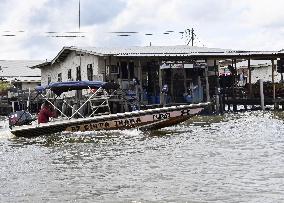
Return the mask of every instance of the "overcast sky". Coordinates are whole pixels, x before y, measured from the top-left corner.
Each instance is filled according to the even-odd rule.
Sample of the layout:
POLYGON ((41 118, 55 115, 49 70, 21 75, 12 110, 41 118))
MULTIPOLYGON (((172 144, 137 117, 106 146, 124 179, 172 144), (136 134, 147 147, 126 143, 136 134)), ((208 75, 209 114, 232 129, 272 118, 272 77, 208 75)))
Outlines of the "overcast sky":
POLYGON ((187 43, 186 37, 179 33, 189 28, 194 28, 197 38, 194 42, 196 46, 200 46, 246 50, 279 50, 284 48, 284 0, 278 0, 152 0, 81 0, 81 34, 67 33, 79 31, 78 4, 79 0, 0 0, 0 59, 53 59, 63 46, 148 46, 150 42, 154 45, 183 45, 187 43), (129 36, 117 36, 113 31, 138 32, 129 36), (73 35, 86 36, 73 38, 54 37, 53 36, 73 35), (162 34, 167 31, 175 31, 168 34, 162 34), (144 35, 151 32, 152 36, 144 35))

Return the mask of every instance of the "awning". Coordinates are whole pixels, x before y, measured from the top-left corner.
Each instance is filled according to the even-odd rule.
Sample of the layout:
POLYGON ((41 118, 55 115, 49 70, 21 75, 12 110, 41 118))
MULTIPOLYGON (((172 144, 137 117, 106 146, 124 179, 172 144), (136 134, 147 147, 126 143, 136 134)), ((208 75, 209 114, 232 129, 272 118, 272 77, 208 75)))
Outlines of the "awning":
POLYGON ((50 83, 49 85, 45 86, 40 86, 36 87, 37 92, 41 92, 47 89, 49 89, 55 93, 56 95, 60 95, 64 92, 75 90, 80 90, 87 89, 91 88, 92 89, 103 87, 101 88, 109 87, 108 83, 100 81, 70 81, 66 82, 60 82, 50 83))

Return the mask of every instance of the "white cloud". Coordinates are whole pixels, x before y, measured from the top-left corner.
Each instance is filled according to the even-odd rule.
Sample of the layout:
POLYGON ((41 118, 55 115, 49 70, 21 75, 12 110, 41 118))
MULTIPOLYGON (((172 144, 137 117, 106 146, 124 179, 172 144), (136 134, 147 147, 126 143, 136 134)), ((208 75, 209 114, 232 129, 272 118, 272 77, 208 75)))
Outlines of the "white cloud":
POLYGON ((282 37, 284 30, 284 14, 282 10, 284 4, 283 0, 200 0, 196 1, 182 0, 111 0, 107 1, 97 0, 81 0, 81 25, 81 29, 86 37, 82 38, 57 38, 47 37, 47 31, 55 31, 60 32, 52 35, 63 35, 68 31, 78 31, 78 0, 70 0, 66 1, 60 0, 1 0, 0 5, 0 54, 3 59, 52 59, 62 47, 74 45, 81 46, 105 46, 148 45, 150 41, 154 45, 166 45, 185 44, 185 40, 178 32, 194 26, 198 39, 194 43, 199 46, 254 50, 278 50, 284 48, 284 41, 282 37), (119 37, 115 34, 108 33, 112 31, 135 31, 140 32, 127 37, 119 37), (167 30, 176 31, 168 35, 163 34, 167 30), (16 37, 3 37, 7 34, 16 34, 16 37), (152 33, 152 36, 146 36, 145 33, 152 33), (17 32, 22 29, 26 32, 17 32))

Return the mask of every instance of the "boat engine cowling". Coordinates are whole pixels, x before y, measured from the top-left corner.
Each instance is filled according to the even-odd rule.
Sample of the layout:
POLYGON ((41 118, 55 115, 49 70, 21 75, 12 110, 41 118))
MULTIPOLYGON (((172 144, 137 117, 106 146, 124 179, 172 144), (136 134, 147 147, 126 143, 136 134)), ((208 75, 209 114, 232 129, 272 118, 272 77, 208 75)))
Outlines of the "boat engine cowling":
POLYGON ((16 126, 27 125, 31 124, 31 122, 35 120, 29 112, 25 111, 18 111, 14 112, 10 114, 9 115, 9 124, 10 128, 12 126, 16 126))

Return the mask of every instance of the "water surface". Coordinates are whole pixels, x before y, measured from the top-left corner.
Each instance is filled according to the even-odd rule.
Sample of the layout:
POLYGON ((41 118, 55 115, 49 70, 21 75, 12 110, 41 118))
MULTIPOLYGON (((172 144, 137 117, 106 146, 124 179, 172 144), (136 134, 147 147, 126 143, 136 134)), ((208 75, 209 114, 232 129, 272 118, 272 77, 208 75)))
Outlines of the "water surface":
POLYGON ((284 202, 284 114, 269 112, 246 112, 248 113, 228 114, 221 116, 199 116, 179 125, 151 132, 143 132, 135 130, 81 133, 71 134, 66 133, 29 139, 15 137, 4 131, 0 132, 0 202, 163 202, 284 202))

